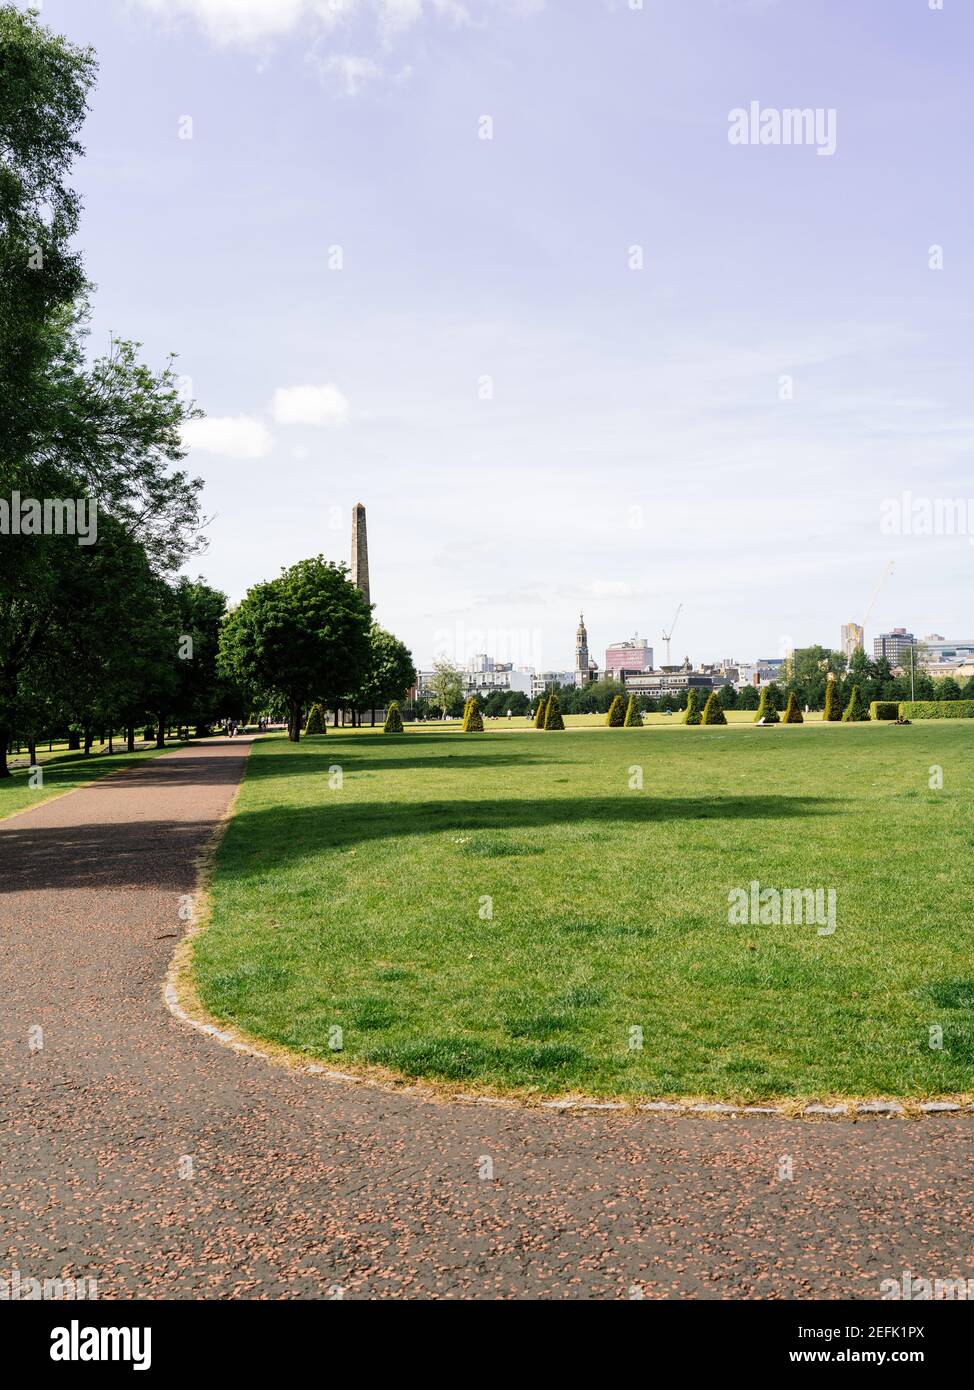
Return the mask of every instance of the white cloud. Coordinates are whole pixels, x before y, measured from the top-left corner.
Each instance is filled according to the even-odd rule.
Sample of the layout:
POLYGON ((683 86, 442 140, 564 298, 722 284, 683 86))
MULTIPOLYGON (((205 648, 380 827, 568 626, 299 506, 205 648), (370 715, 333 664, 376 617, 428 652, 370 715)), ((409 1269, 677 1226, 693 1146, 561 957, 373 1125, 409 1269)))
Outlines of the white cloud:
POLYGON ((323 61, 317 60, 322 71, 337 78, 344 92, 351 96, 357 94, 364 80, 377 78, 381 73, 379 66, 370 59, 350 54, 333 54, 323 61))
MULTIPOLYGON (((342 26, 351 26, 361 18, 385 43, 412 28, 429 15, 457 24, 470 22, 471 17, 464 0, 133 0, 148 11, 174 20, 187 19, 195 22, 212 42, 222 45, 256 45, 291 33, 301 26, 331 32, 342 26)), ((347 79, 357 82, 364 75, 375 76, 379 69, 352 73, 349 66, 369 61, 335 55, 335 66, 347 79)), ((512 10, 531 12, 542 0, 506 0, 512 10)), ((486 10, 497 0, 479 0, 480 7, 486 10)))
POLYGON ((310 385, 276 389, 271 409, 275 420, 278 424, 335 425, 343 423, 347 416, 349 407, 347 399, 333 383, 318 386, 310 385))
POLYGON ((291 31, 307 11, 306 0, 138 0, 145 9, 174 18, 189 18, 195 20, 211 40, 219 44, 250 44, 282 35, 291 31))
POLYGON ((220 456, 241 459, 261 459, 269 453, 273 445, 272 437, 264 424, 251 416, 209 418, 187 421, 182 428, 183 443, 187 448, 220 456))

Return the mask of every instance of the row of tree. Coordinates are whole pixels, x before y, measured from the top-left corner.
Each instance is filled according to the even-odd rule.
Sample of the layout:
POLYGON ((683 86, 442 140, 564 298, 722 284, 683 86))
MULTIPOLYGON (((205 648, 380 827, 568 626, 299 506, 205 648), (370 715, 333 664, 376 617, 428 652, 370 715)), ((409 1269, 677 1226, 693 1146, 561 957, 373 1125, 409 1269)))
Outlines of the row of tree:
POLYGON ((313 558, 254 588, 229 615, 225 596, 202 580, 178 577, 187 562, 206 547, 200 482, 181 469, 183 425, 201 412, 182 392, 172 358, 157 372, 141 361, 138 343, 114 338, 102 358, 88 354, 91 287, 72 242, 80 217, 80 201, 68 182, 96 70, 93 53, 42 27, 36 15, 0 3, 0 400, 0 759, 0 776, 9 776, 8 751, 24 744, 33 762, 39 740, 67 736, 69 745, 89 751, 95 738, 111 740, 118 731, 131 748, 139 731, 163 743, 169 728, 205 731, 218 719, 283 714, 295 739, 312 698, 353 715, 403 695, 416 676, 403 644, 373 624, 369 607, 342 567, 313 558), (46 508, 59 524, 18 523, 32 510, 42 517, 46 508))

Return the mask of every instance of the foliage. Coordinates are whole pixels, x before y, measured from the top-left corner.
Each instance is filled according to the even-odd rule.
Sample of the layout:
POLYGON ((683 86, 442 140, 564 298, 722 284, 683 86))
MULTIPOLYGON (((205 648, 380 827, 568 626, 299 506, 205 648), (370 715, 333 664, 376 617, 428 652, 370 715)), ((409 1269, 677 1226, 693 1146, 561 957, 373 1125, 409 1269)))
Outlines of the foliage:
POLYGON ((788 724, 795 724, 804 722, 803 714, 795 691, 791 690, 788 696, 786 707, 782 716, 781 722, 788 724))
POLYGON ((759 703, 755 715, 754 722, 757 723, 762 721, 767 724, 774 724, 780 722, 780 717, 775 702, 771 683, 761 689, 759 703))
POLYGON ((687 694, 687 700, 685 708, 684 723, 688 725, 700 725, 702 718, 700 707, 698 690, 694 687, 690 687, 687 694))
POLYGON ((471 696, 466 703, 464 711, 462 730, 465 733, 484 733, 484 724, 478 701, 475 696, 471 696))
POLYGON ((700 721, 702 725, 726 725, 727 721, 719 695, 716 691, 712 691, 708 697, 700 721))
POLYGON ((404 728, 399 706, 396 701, 392 701, 389 705, 385 722, 383 728, 384 733, 400 734, 404 732, 404 728))
POLYGON ((609 709, 606 716, 606 724, 611 727, 623 727, 625 720, 625 708, 622 696, 617 693, 612 699, 609 709))
POLYGON ((956 700, 952 701, 903 701, 899 707, 901 716, 913 720, 974 718, 974 700, 956 700))
POLYGON ((283 697, 289 709, 289 736, 293 742, 300 738, 299 713, 311 697, 322 700, 330 709, 338 708, 348 688, 360 685, 369 662, 370 609, 359 589, 348 579, 345 566, 337 566, 318 556, 285 569, 279 578, 253 587, 229 616, 223 630, 221 661, 227 670, 264 691, 283 697))
POLYGON ((539 699, 534 716, 534 727, 542 730, 545 726, 545 717, 547 706, 547 699, 543 696, 539 699))
POLYGON ((309 711, 304 731, 306 736, 326 734, 327 730, 324 714, 320 703, 315 702, 309 711))
POLYGON ((842 710, 837 680, 827 682, 824 703, 823 721, 834 722, 841 720, 842 710))
POLYGON ((859 722, 869 720, 869 711, 858 685, 854 685, 852 689, 848 703, 842 715, 842 722, 859 722))
POLYGON ((624 723, 624 727, 643 727, 643 721, 635 695, 630 695, 628 705, 626 709, 624 723))
POLYGON ((565 726, 557 693, 552 693, 547 701, 543 726, 546 731, 564 730, 565 726))
POLYGON ((894 721, 900 717, 900 704, 896 701, 872 701, 870 705, 870 719, 876 721, 894 721))
POLYGON ((428 686, 431 698, 440 710, 442 718, 446 718, 451 709, 463 696, 463 676, 459 669, 445 658, 437 658, 434 662, 433 674, 428 686))

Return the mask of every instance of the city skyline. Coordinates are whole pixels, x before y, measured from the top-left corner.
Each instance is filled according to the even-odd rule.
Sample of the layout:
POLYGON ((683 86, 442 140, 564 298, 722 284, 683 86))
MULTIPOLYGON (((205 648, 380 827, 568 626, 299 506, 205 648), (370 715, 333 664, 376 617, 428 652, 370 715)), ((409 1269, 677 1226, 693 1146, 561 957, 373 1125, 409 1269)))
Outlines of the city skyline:
POLYGON ((704 0, 705 23, 676 6, 516 3, 421 4, 187 0, 46 0, 43 21, 97 48, 101 71, 75 180, 86 206, 78 243, 96 287, 92 348, 103 351, 109 332, 138 334, 156 364, 171 350, 207 417, 188 428, 189 469, 205 477, 211 548, 191 566, 233 599, 308 554, 348 561, 348 513, 361 494, 368 506, 375 616, 428 664, 440 631, 538 632, 541 666, 570 665, 571 617, 584 608, 594 652, 638 629, 662 652, 661 629, 683 603, 672 660, 837 642, 840 625, 861 620, 878 573, 893 559, 897 570, 877 601, 866 637, 905 624, 915 631, 966 631, 972 537, 915 525, 895 507, 967 496, 970 446, 970 182, 960 177, 967 96, 964 58, 974 14, 893 0, 879 25, 844 5, 704 0), (754 103, 834 112, 834 150, 733 144, 727 116, 754 103))

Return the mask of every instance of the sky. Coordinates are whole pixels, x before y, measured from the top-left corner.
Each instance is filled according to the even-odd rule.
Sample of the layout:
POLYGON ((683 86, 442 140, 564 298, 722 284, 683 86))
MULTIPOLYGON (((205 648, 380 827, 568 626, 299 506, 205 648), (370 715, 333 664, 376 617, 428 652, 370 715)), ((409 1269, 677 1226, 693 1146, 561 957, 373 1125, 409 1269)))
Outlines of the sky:
POLYGON ((233 599, 309 554, 348 561, 352 505, 367 506, 374 618, 408 643, 419 666, 481 652, 548 670, 570 668, 580 610, 600 666, 606 644, 640 634, 664 657, 662 637, 680 604, 672 659, 769 658, 810 642, 839 646, 841 623, 861 620, 882 575, 865 636, 903 625, 920 636, 973 637, 974 517, 964 534, 930 534, 901 520, 916 504, 973 497, 971 73, 974 7, 963 0, 430 0, 44 0, 43 22, 97 50, 100 69, 74 180, 86 205, 79 240, 96 291, 94 349, 113 333, 138 339, 156 366, 171 352, 206 417, 188 430, 190 470, 204 478, 209 550, 190 565, 233 599), (818 111, 820 139, 775 141, 775 111, 818 111), (739 142, 753 103, 767 116, 739 142))

